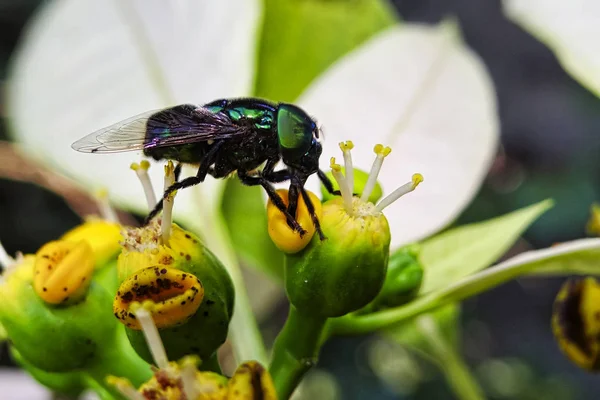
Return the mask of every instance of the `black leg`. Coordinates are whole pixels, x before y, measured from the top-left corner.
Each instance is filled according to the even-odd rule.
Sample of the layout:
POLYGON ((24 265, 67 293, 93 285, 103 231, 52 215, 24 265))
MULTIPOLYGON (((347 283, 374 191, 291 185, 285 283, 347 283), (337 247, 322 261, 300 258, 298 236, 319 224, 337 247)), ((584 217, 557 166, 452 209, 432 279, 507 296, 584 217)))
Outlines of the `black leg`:
POLYGON ((175 168, 174 173, 175 178, 175 182, 179 181, 180 176, 182 169, 182 163, 178 163, 175 168))
POLYGON ((287 221, 291 228, 299 233, 301 237, 306 234, 306 230, 303 229, 296 220, 293 214, 289 213, 288 209, 282 199, 277 193, 273 186, 264 178, 261 176, 250 176, 244 171, 238 170, 238 177, 243 184, 250 186, 254 186, 261 185, 265 190, 273 203, 286 217, 287 221))
POLYGON ((314 206, 309 196, 303 186, 300 186, 299 189, 301 194, 303 198, 316 230, 318 233, 321 241, 325 240, 326 238, 322 231, 318 218, 316 214, 314 206))
POLYGON ((335 195, 341 195, 341 193, 339 190, 335 190, 331 181, 323 171, 319 169, 317 172, 317 174, 319 178, 329 193, 335 195))
POLYGON ((196 176, 186 178, 178 182, 177 175, 181 172, 180 164, 178 164, 174 172, 176 173, 176 182, 168 188, 165 191, 162 198, 146 218, 144 224, 148 224, 163 208, 163 201, 176 190, 187 188, 202 183, 205 179, 211 165, 214 163, 216 155, 223 142, 221 141, 214 144, 206 155, 199 168, 196 176), (177 173, 177 168, 179 168, 179 173, 177 173))

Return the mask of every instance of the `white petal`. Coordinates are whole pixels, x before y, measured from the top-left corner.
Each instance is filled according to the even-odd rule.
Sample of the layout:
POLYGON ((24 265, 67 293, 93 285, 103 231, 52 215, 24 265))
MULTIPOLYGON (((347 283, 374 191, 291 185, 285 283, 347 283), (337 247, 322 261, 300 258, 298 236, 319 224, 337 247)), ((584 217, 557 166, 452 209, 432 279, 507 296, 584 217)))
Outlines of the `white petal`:
POLYGON ((498 138, 498 123, 493 86, 483 64, 458 38, 454 29, 446 24, 438 27, 404 24, 386 31, 340 61, 319 78, 301 97, 299 103, 324 126, 325 141, 321 167, 327 170, 330 156, 342 157, 337 142, 350 139, 357 145, 353 151, 354 165, 361 169, 368 171, 374 158, 373 147, 377 142, 391 146, 393 150, 384 163, 380 179, 387 194, 409 180, 414 172, 423 173, 425 180, 416 190, 384 210, 392 229, 392 246, 396 246, 426 237, 450 223, 471 200, 478 190, 494 154, 498 138))
POLYGON ((600 36, 600 2, 593 0, 573 0, 569 1, 551 0, 503 0, 504 10, 508 17, 529 31, 553 50, 565 69, 583 84, 600 96, 600 53, 598 49, 598 43, 600 36))
MULTIPOLYGON (((71 149, 71 143, 89 133, 142 112, 180 103, 204 103, 218 98, 245 95, 251 90, 254 66, 254 46, 260 11, 257 0, 201 1, 190 0, 164 1, 159 0, 101 1, 62 0, 50 2, 34 20, 12 65, 8 97, 9 113, 15 138, 22 143, 24 149, 48 164, 56 166, 88 186, 108 188, 112 199, 124 206, 144 211, 146 207, 142 190, 129 166, 132 161, 138 161, 142 153, 125 153, 105 155, 80 154, 71 149)), ((204 183, 199 190, 180 191, 175 206, 175 215, 194 215, 201 202, 214 202, 221 182, 204 183)), ((162 190, 163 168, 157 166, 150 170, 157 191, 162 190)), ((203 203, 203 210, 212 207, 203 203)))

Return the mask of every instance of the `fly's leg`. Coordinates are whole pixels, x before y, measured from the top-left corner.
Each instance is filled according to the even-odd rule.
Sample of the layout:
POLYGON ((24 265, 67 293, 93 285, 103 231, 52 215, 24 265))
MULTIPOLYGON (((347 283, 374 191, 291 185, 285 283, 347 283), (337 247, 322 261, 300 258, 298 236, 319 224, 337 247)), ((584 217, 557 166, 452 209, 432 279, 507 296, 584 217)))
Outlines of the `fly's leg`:
POLYGON ((177 165, 175 172, 176 178, 176 182, 168 188, 165 191, 162 198, 145 219, 144 224, 148 224, 163 208, 163 201, 176 190, 187 188, 202 183, 205 179, 210 167, 214 162, 219 149, 222 145, 223 142, 216 142, 211 148, 209 152, 207 153, 198 170, 196 176, 188 177, 178 182, 178 176, 181 172, 180 164, 177 165), (179 172, 176 172, 178 168, 179 172))
POLYGON ((311 217, 313 223, 321 241, 325 240, 326 238, 321 228, 320 223, 316 214, 314 206, 311 200, 303 186, 299 186, 299 190, 306 205, 308 211, 311 217))
POLYGON ((175 182, 178 182, 181 174, 182 168, 182 163, 178 163, 175 168, 174 171, 175 182))
POLYGON ((302 237, 306 232, 295 219, 294 214, 289 213, 288 209, 280 196, 279 196, 274 188, 267 179, 261 176, 249 176, 246 171, 238 170, 238 177, 242 183, 248 186, 255 186, 259 185, 264 188, 273 204, 285 215, 288 223, 293 230, 298 232, 302 237))
POLYGON ((323 171, 319 169, 317 172, 317 174, 320 180, 330 194, 340 196, 341 194, 340 190, 335 190, 331 181, 323 171))

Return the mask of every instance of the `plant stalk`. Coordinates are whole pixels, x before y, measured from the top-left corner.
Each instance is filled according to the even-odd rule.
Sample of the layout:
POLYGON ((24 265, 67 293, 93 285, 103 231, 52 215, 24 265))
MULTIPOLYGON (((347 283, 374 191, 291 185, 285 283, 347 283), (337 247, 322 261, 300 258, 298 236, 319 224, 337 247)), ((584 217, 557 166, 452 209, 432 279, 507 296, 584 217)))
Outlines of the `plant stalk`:
POLYGON ((284 400, 289 398, 307 371, 317 363, 320 349, 321 338, 327 318, 301 313, 291 304, 289 312, 285 325, 277 337, 274 344, 272 359, 269 370, 275 384, 275 388, 279 399, 284 400))

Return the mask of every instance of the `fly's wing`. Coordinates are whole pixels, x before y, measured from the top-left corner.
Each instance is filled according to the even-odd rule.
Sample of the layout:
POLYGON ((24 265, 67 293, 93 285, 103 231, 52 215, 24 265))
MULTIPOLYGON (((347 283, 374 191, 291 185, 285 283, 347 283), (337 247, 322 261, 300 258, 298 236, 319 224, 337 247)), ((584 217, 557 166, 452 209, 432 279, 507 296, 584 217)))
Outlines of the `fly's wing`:
POLYGON ((209 140, 227 139, 237 137, 247 133, 248 128, 234 124, 227 116, 221 113, 213 113, 204 108, 189 104, 185 104, 170 108, 143 113, 90 134, 72 144, 73 149, 81 152, 96 153, 105 153, 131 151, 201 142, 209 140))

